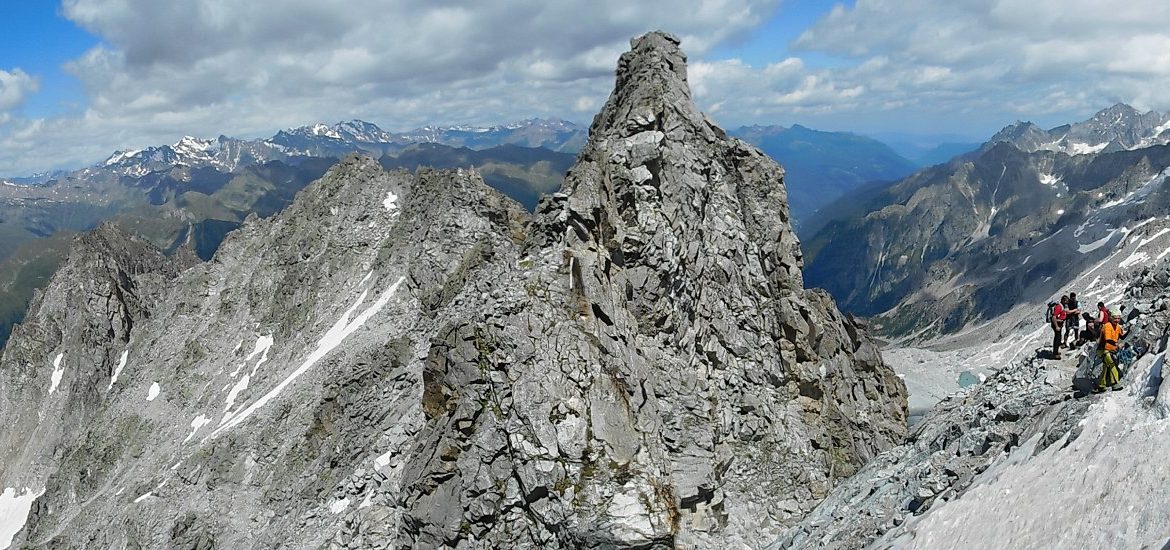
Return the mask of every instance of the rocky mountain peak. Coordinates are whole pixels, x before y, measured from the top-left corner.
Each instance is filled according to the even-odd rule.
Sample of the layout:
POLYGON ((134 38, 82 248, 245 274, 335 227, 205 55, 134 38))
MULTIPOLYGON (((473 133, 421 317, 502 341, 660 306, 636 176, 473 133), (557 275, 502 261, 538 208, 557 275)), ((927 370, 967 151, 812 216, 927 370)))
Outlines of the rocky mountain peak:
MULTIPOLYGON (((614 92, 591 126, 590 137, 559 194, 552 197, 543 220, 547 232, 565 236, 569 245, 579 239, 609 249, 620 266, 638 260, 648 268, 659 269, 663 258, 644 258, 644 245, 651 241, 689 243, 691 257, 697 256, 701 244, 710 245, 715 234, 758 242, 762 253, 755 268, 779 288, 801 289, 801 255, 798 241, 789 224, 787 197, 782 181, 783 171, 776 163, 746 143, 729 137, 694 106, 686 78, 686 59, 675 36, 655 32, 632 40, 632 49, 619 59, 614 92), (575 233, 560 231, 564 224, 573 225, 575 233), (694 220, 694 226, 681 220, 694 220)), ((717 246, 742 247, 744 243, 726 242, 717 246)))
POLYGON ((1094 114, 1087 122, 1098 122, 1106 124, 1116 124, 1135 117, 1141 116, 1141 113, 1133 107, 1124 103, 1117 103, 1094 114))
POLYGON ((996 133, 981 149, 988 150, 997 143, 1006 142, 1026 152, 1032 152, 1045 150, 1062 152, 1072 156, 1139 149, 1170 142, 1170 116, 1152 111, 1143 113, 1125 103, 1119 103, 1095 113, 1088 120, 1062 125, 1045 131, 1032 123, 1017 122, 996 133))
MULTIPOLYGON (((104 357, 128 357, 129 366, 92 422, 78 422, 78 440, 53 458, 23 438, 13 448, 57 470, 24 482, 49 504, 30 513, 26 540, 110 546, 263 546, 291 540, 298 547, 500 547, 649 548, 759 545, 799 519, 843 479, 906 436, 906 387, 883 362, 864 324, 842 315, 825 292, 802 288, 800 248, 788 220, 782 168, 756 149, 725 134, 693 106, 677 38, 653 32, 634 41, 619 63, 614 93, 594 122, 590 137, 560 192, 542 201, 534 217, 486 186, 474 171, 387 172, 373 159, 349 157, 299 194, 293 204, 272 219, 248 221, 226 239, 214 258, 159 286, 166 297, 127 342, 112 339, 98 352, 104 357), (94 469, 95 447, 110 458, 94 469)), ((40 345, 17 334, 29 361, 50 365, 55 353, 76 355, 82 344, 40 345)), ((42 392, 4 403, 46 402, 42 392)), ((76 285, 62 274, 50 287, 63 290, 76 285)))

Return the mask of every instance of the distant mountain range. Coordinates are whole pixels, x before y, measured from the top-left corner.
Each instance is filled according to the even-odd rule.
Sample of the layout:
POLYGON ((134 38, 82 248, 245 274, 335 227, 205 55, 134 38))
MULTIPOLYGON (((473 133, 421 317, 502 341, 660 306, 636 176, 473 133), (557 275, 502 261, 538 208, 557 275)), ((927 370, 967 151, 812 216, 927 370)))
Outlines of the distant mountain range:
POLYGON ((94 166, 70 172, 60 171, 4 180, 0 188, 0 345, 23 315, 33 289, 43 285, 62 262, 72 236, 107 220, 169 252, 184 246, 203 259, 210 258, 225 235, 253 213, 264 218, 286 207, 303 187, 320 177, 341 158, 354 152, 376 156, 385 167, 413 170, 421 166, 476 169, 486 182, 532 209, 541 194, 556 191, 575 156, 554 149, 575 149, 585 139, 585 130, 565 121, 534 119, 511 125, 486 128, 424 128, 404 134, 391 134, 366 121, 349 121, 330 126, 319 124, 282 131, 267 139, 245 140, 221 136, 212 140, 184 137, 174 144, 117 152, 94 166))
POLYGON ((805 236, 807 227, 820 227, 816 220, 818 210, 838 198, 869 182, 878 181, 890 182, 905 177, 917 169, 918 165, 903 157, 882 142, 852 133, 819 131, 799 125, 787 126, 753 126, 741 127, 728 133, 756 146, 783 166, 791 213, 798 233, 805 236))
MULTIPOLYGON (((221 136, 210 140, 187 136, 173 144, 115 152, 104 161, 78 172, 53 172, 1 181, 10 186, 43 185, 55 179, 103 177, 104 172, 134 178, 180 166, 192 168, 212 168, 226 174, 247 166, 274 161, 294 165, 304 158, 337 158, 357 151, 379 156, 396 154, 415 144, 435 144, 479 150, 508 145, 575 154, 587 136, 587 128, 559 119, 531 119, 511 124, 486 127, 425 127, 401 133, 388 132, 370 122, 356 120, 328 125, 319 123, 277 132, 270 138, 247 140, 221 136)), ((850 133, 820 131, 801 126, 754 126, 736 129, 728 133, 754 145, 784 165, 794 224, 801 233, 820 207, 867 182, 899 180, 919 167, 878 140, 850 133)), ((530 193, 517 198, 534 205, 535 199, 530 193)))
POLYGON ((1090 119, 1044 131, 1026 122, 1007 127, 975 152, 923 170, 892 185, 866 186, 825 208, 828 224, 805 244, 806 282, 828 289, 844 308, 860 315, 876 315, 889 335, 953 333, 975 322, 993 318, 1022 302, 1042 302, 1090 265, 1104 260, 1121 234, 1170 210, 1170 190, 1165 185, 1170 164, 1170 134, 1165 115, 1138 112, 1127 105, 1117 105, 1099 112, 1090 119))
MULTIPOLYGON (((417 143, 430 143, 474 149, 484 149, 505 145, 542 148, 559 152, 575 152, 585 140, 586 130, 570 122, 557 119, 530 119, 519 123, 489 127, 426 127, 399 134, 388 132, 369 122, 355 120, 331 125, 317 124, 281 131, 267 139, 245 140, 223 136, 210 140, 187 136, 172 145, 165 145, 139 150, 119 151, 89 170, 111 170, 121 175, 136 176, 181 165, 196 168, 211 167, 224 172, 231 172, 241 167, 276 160, 287 162, 306 157, 338 157, 357 152, 364 152, 378 156, 395 153, 417 143)), ((25 180, 29 183, 42 183, 46 177, 25 180)))
POLYGON ((1000 142, 1006 142, 1025 152, 1048 151, 1061 152, 1071 155, 1113 152, 1138 149, 1170 143, 1170 114, 1163 114, 1153 111, 1142 113, 1127 104, 1117 104, 1097 113, 1088 120, 1044 130, 1030 122, 1018 122, 1005 128, 993 136, 983 147, 989 148, 1000 142))

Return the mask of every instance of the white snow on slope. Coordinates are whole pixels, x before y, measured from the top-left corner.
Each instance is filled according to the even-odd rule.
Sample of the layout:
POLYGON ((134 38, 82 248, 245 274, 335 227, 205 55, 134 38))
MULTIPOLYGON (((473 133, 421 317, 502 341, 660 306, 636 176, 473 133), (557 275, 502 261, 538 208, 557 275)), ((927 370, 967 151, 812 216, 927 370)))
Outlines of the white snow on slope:
POLYGON ((108 386, 107 391, 111 390, 113 386, 117 381, 127 362, 128 356, 128 349, 122 352, 119 363, 115 369, 108 386))
POLYGON ((153 401, 160 394, 161 388, 158 382, 153 382, 148 391, 147 401, 153 401))
POLYGON ((1154 190, 1164 183, 1170 174, 1170 168, 1156 175, 1140 187, 1126 195, 1125 197, 1102 204, 1097 208, 1102 209, 1108 208, 1129 202, 1136 202, 1142 200, 1154 190))
POLYGON ((1109 240, 1113 238, 1116 233, 1116 231, 1110 233, 1098 240, 1087 244, 1080 244, 1078 247, 1078 253, 1085 254, 1096 250, 1107 244, 1109 240))
POLYGON ((1127 268, 1145 262, 1149 259, 1149 255, 1144 252, 1136 251, 1128 257, 1117 264, 1119 268, 1127 268))
POLYGON ((232 388, 225 400, 224 416, 220 424, 226 423, 230 418, 232 414, 232 408, 234 407, 236 399, 240 393, 248 388, 251 378, 250 374, 246 373, 232 388))
POLYGON ((368 291, 364 291, 354 303, 319 341, 316 349, 305 359, 303 363, 279 384, 245 409, 234 415, 207 437, 214 438, 225 431, 238 425, 277 396, 296 379, 338 346, 347 337, 360 328, 367 321, 387 304, 405 278, 404 275, 392 284, 377 301, 351 321, 351 317, 359 306, 365 301, 368 291))
MULTIPOLYGON (((204 415, 200 415, 192 421, 190 425, 192 429, 191 433, 182 442, 186 443, 191 440, 200 428, 212 421, 204 415)), ((178 466, 177 462, 173 469, 178 466)))
POLYGON ((397 209, 397 201, 399 197, 393 192, 389 191, 384 201, 383 200, 383 205, 387 210, 392 212, 397 209))
POLYGON ((0 496, 0 550, 8 549, 11 544, 13 537, 24 527, 28 514, 35 499, 42 495, 45 491, 34 492, 26 488, 19 491, 13 488, 6 488, 0 496))
POLYGON ((160 489, 166 485, 167 481, 163 479, 153 490, 141 495, 134 500, 133 503, 139 503, 150 498, 155 498, 154 492, 160 489))
POLYGON ((63 358, 63 353, 57 355, 53 362, 54 370, 51 376, 51 385, 48 393, 51 394, 55 392, 61 382, 64 371, 64 367, 60 366, 63 358))
POLYGON ((259 354, 261 358, 254 364, 251 374, 255 375, 260 365, 267 361, 268 357, 268 353, 274 342, 272 334, 265 336, 263 335, 259 337, 252 352, 245 358, 245 362, 249 361, 259 354))
POLYGON ((1159 389, 1164 355, 1147 356, 1134 365, 1136 376, 1127 390, 1106 394, 1089 408, 1080 436, 1063 449, 1060 441, 1032 457, 1038 435, 1017 448, 1006 460, 1004 466, 995 468, 960 498, 940 506, 909 527, 909 535, 894 544, 899 547, 922 548, 1161 548, 1170 538, 1170 491, 1165 490, 1170 484, 1170 420, 1165 413, 1170 392, 1164 383, 1159 389), (1153 394, 1157 396, 1153 407, 1146 405, 1153 394))
POLYGON ((1092 145, 1085 143, 1075 142, 1067 144, 1067 151, 1073 155, 1092 154, 1100 152, 1108 146, 1108 142, 1092 145))

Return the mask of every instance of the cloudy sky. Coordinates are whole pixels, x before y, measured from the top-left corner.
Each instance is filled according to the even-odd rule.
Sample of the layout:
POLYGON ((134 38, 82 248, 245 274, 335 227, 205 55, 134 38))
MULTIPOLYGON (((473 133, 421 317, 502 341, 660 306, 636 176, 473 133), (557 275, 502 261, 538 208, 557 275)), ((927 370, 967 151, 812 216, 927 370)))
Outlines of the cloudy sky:
POLYGON ((0 175, 15 176, 53 168, 73 168, 97 162, 115 150, 175 142, 181 135, 261 137, 287 127, 360 118, 394 131, 429 125, 504 123, 532 117, 559 117, 587 124, 612 87, 614 64, 632 36, 656 28, 679 34, 690 59, 690 78, 699 105, 724 126, 797 123, 819 129, 875 133, 949 134, 979 141, 1014 120, 1031 120, 1045 127, 1080 120, 1114 103, 1125 102, 1141 109, 1170 110, 1170 25, 1170 1, 1138 0, 1116 3, 1087 0, 865 0, 837 3, 820 0, 555 0, 459 1, 437 0, 0 0, 0 175))

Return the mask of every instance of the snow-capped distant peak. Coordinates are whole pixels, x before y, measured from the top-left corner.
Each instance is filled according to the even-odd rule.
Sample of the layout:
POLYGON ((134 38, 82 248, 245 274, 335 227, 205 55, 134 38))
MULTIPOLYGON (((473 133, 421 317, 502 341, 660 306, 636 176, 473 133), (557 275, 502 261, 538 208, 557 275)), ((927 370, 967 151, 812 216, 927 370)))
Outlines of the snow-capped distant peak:
POLYGON ((143 151, 140 149, 131 149, 133 150, 117 151, 106 160, 103 165, 106 166, 111 166, 132 158, 143 151))
POLYGON ((341 136, 339 132, 333 128, 321 123, 314 124, 310 131, 313 135, 328 137, 336 139, 341 139, 341 136))
POLYGON ((175 148, 188 148, 201 150, 206 149, 211 146, 212 142, 211 140, 203 140, 190 136, 185 136, 172 146, 175 148))

